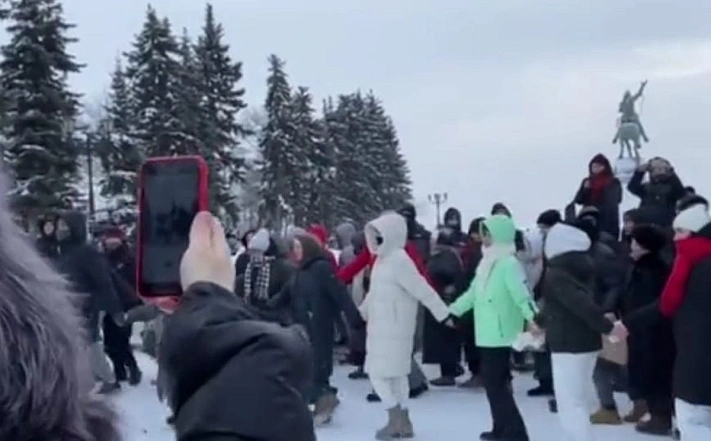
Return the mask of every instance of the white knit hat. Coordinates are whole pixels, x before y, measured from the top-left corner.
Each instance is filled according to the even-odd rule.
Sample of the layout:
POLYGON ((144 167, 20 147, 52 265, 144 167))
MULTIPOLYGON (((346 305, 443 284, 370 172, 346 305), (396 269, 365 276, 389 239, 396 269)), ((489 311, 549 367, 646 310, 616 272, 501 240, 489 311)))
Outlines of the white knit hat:
POLYGON ((711 222, 711 216, 709 213, 709 209, 705 204, 697 203, 686 208, 678 213, 673 223, 673 228, 677 230, 683 230, 693 232, 699 232, 704 227, 711 222))
POLYGON ((247 248, 252 251, 266 252, 268 250, 270 243, 270 235, 268 230, 262 228, 257 231, 253 236, 249 242, 247 248))

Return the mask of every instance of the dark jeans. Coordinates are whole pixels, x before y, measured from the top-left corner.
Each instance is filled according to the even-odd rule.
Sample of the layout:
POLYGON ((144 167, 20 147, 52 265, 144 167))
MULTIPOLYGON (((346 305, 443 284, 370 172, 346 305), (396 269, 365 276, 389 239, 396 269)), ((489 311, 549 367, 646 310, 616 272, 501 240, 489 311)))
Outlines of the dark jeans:
POLYGON ((510 386, 510 370, 511 348, 480 348, 481 358, 481 374, 490 408, 493 422, 493 432, 497 436, 508 441, 528 441, 527 429, 514 399, 513 392, 510 386))
POLYGON ((441 363, 440 366, 441 376, 444 377, 456 377, 458 374, 458 368, 457 364, 453 363, 441 363))
POLYGON ((346 325, 344 318, 340 313, 335 320, 335 327, 337 334, 339 340, 343 341, 347 341, 349 337, 348 328, 346 325))
POLYGON ((132 332, 132 327, 129 325, 122 327, 118 326, 110 316, 106 315, 103 319, 104 347, 104 351, 110 359, 113 365, 116 381, 125 381, 127 378, 127 370, 133 372, 139 369, 130 344, 130 339, 132 332))
POLYGON ((550 352, 546 350, 545 352, 534 352, 533 354, 534 358, 535 374, 539 383, 553 386, 552 385, 553 381, 552 372, 551 356, 550 352))

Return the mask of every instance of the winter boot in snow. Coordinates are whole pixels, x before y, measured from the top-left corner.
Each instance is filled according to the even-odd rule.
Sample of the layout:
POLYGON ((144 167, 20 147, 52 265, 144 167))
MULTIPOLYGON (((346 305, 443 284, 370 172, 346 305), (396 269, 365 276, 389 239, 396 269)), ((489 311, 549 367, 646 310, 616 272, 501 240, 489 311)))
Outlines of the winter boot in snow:
POLYGON ((474 389, 481 388, 483 385, 481 380, 478 376, 472 375, 469 379, 463 382, 459 385, 459 387, 467 389, 474 389))
POLYGON ((317 399, 313 413, 314 425, 317 427, 325 425, 331 422, 333 414, 339 403, 337 396, 334 393, 326 392, 317 399))
POLYGON ((637 423, 635 428, 637 432, 651 435, 668 436, 671 434, 672 426, 671 418, 662 416, 656 416, 652 415, 648 421, 641 421, 637 423))
POLYGON ((413 399, 418 397, 428 391, 429 389, 428 385, 425 383, 421 384, 421 385, 414 388, 411 388, 409 394, 409 398, 413 399))
POLYGON ((391 440, 400 437, 400 427, 402 419, 402 408, 398 405, 388 410, 388 420, 385 426, 377 431, 375 435, 376 440, 383 441, 391 440))
POLYGON ((621 425, 623 422, 621 417, 616 409, 601 409, 596 412, 590 416, 590 420, 592 424, 599 425, 621 425))
POLYGON ((554 395, 553 385, 551 380, 544 380, 540 382, 539 386, 534 388, 527 391, 527 395, 530 397, 546 397, 554 395))
POLYGON ((624 421, 628 423, 636 423, 640 421, 645 415, 648 411, 648 408, 644 400, 637 400, 634 401, 632 410, 624 417, 624 421))
POLYGON ((98 394, 100 394, 104 395, 113 393, 120 390, 121 388, 120 384, 117 382, 102 382, 100 386, 97 391, 98 394))
POLYGON ((409 416, 409 410, 403 408, 400 412, 400 438, 414 438, 414 431, 412 423, 409 416))
POLYGON ((362 366, 348 374, 348 378, 354 380, 364 379, 368 379, 368 374, 364 372, 364 370, 362 366))
POLYGON ((366 396, 366 400, 369 402, 380 402, 381 400, 377 393, 373 390, 366 396))
POLYGON ((494 430, 490 431, 484 432, 480 434, 480 440, 485 441, 497 441, 502 439, 501 435, 497 434, 494 430))
POLYGON ((456 384, 455 378, 450 376, 442 376, 438 378, 431 381, 429 382, 433 386, 440 387, 444 387, 455 386, 456 384))

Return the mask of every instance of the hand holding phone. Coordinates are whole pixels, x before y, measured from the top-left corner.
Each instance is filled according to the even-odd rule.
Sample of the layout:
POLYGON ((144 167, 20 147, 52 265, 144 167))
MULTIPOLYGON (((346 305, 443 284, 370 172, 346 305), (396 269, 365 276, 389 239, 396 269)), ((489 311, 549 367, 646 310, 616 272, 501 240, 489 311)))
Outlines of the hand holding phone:
POLYGON ((189 245, 183 256, 180 267, 180 273, 183 290, 187 290, 190 285, 200 282, 208 282, 216 284, 230 291, 233 290, 235 279, 235 269, 230 257, 230 249, 221 223, 208 212, 199 212, 192 223, 189 240, 189 245))
POLYGON ((198 156, 150 158, 141 167, 139 179, 139 210, 137 252, 137 290, 140 296, 156 303, 159 298, 163 305, 167 298, 179 297, 183 292, 180 276, 180 262, 189 245, 191 227, 198 212, 208 211, 208 168, 204 160, 198 156))

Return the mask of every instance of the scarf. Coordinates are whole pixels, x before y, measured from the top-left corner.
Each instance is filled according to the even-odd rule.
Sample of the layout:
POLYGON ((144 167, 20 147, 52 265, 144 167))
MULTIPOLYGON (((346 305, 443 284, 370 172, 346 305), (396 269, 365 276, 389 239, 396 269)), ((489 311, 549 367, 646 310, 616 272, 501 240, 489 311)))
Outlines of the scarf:
POLYGON ((601 172, 603 173, 594 174, 589 177, 590 191, 591 201, 593 205, 598 205, 602 202, 603 196, 605 189, 609 186, 613 179, 612 175, 606 172, 601 172))
POLYGON ((697 236, 680 240, 676 242, 676 257, 669 277, 662 293, 660 300, 660 309, 663 315, 667 317, 671 317, 675 314, 682 303, 685 295, 687 282, 693 268, 696 264, 705 258, 711 256, 711 239, 697 236))
POLYGON ((271 264, 276 258, 272 256, 257 255, 251 255, 246 267, 244 277, 244 294, 245 300, 249 303, 253 298, 261 301, 265 301, 269 299, 269 288, 271 264), (257 275, 253 287, 252 278, 253 271, 257 271, 257 275))
POLYGON ((478 295, 484 295, 489 279, 497 262, 501 259, 506 257, 515 255, 516 249, 514 244, 493 244, 488 247, 482 247, 482 257, 476 269, 475 276, 473 283, 475 284, 475 293, 478 295))

